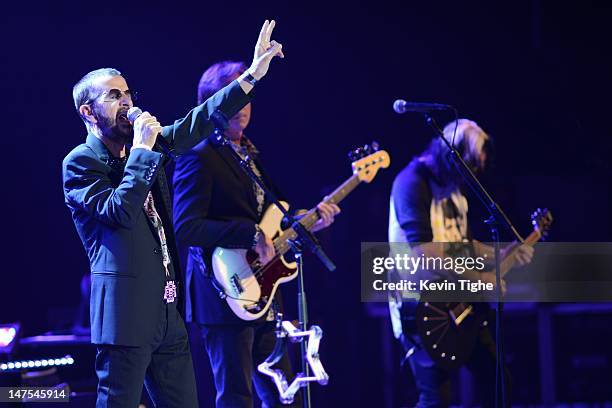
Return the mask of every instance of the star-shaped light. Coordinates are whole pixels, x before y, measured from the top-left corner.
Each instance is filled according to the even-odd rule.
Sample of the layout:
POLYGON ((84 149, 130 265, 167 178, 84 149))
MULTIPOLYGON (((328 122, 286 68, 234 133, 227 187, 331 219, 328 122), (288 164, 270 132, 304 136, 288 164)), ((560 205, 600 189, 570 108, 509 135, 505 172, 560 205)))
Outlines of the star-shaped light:
POLYGON ((306 385, 309 382, 317 381, 320 385, 327 385, 329 377, 325 371, 319 357, 318 351, 323 332, 319 326, 313 325, 308 331, 301 331, 297 328, 289 321, 282 321, 282 325, 277 333, 277 342, 274 350, 270 356, 262 363, 258 365, 258 371, 272 378, 279 392, 280 400, 283 404, 289 404, 293 402, 295 395, 301 387, 306 385), (312 375, 307 377, 302 373, 298 373, 290 385, 288 383, 284 373, 280 370, 270 368, 281 359, 286 350, 286 342, 288 338, 293 342, 302 341, 307 341, 306 359, 311 369, 312 375))

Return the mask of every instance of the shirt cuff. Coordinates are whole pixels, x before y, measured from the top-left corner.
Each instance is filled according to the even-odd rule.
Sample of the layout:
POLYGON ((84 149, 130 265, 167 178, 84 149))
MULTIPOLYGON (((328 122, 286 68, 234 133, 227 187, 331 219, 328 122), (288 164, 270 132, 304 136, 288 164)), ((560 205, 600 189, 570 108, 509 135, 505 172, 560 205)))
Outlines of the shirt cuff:
POLYGON ((140 148, 141 148, 145 149, 149 151, 152 151, 152 148, 149 146, 145 144, 135 144, 137 145, 133 145, 131 149, 140 148))

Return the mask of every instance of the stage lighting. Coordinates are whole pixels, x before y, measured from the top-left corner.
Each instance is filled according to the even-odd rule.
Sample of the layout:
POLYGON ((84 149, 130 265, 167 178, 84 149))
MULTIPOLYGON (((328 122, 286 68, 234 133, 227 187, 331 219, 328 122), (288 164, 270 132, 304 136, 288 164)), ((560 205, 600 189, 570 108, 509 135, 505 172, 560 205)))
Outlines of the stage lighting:
POLYGON ((40 367, 45 367, 64 366, 73 365, 75 362, 74 358, 70 355, 67 355, 62 358, 54 358, 34 360, 12 361, 5 363, 0 364, 0 373, 5 372, 9 372, 18 371, 29 368, 40 367))
POLYGON ((0 324, 0 355, 3 354, 9 355, 12 353, 18 342, 20 333, 20 323, 14 323, 12 324, 0 324))

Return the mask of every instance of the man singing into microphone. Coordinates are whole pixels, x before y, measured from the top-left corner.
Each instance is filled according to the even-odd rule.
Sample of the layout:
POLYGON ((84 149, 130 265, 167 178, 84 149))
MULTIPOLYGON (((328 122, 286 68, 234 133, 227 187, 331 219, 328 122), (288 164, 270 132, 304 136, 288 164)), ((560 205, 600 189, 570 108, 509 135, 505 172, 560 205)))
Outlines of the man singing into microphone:
POLYGON ((178 153, 188 150, 213 130, 209 117, 217 108, 230 117, 250 102, 249 94, 255 82, 265 75, 274 56, 282 56, 282 45, 269 39, 275 22, 265 21, 260 33, 251 66, 244 73, 172 125, 162 127, 155 117, 145 111, 131 124, 127 119, 127 110, 133 106, 133 95, 119 71, 107 68, 95 70, 87 74, 74 86, 73 95, 75 106, 88 131, 86 142, 73 149, 63 161, 63 185, 65 200, 90 261, 92 280, 90 310, 92 343, 97 344, 96 371, 99 379, 97 407, 136 407, 140 400, 143 382, 156 406, 173 407, 197 407, 197 397, 192 361, 181 309, 184 305, 184 289, 174 240, 169 192, 163 168, 169 158, 162 153, 156 138, 163 137, 169 146, 178 153))

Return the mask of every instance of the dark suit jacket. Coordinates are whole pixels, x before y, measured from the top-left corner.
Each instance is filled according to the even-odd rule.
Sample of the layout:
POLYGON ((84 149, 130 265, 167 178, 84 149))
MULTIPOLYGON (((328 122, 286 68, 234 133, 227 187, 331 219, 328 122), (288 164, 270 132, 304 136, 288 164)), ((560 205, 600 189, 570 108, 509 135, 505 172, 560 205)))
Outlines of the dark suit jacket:
MULTIPOLYGON (((92 343, 134 346, 147 344, 151 341, 163 312, 163 294, 165 278, 159 239, 143 208, 146 196, 152 190, 157 210, 162 220, 172 259, 171 269, 179 288, 179 301, 184 301, 184 291, 173 232, 171 206, 167 183, 163 168, 166 158, 161 152, 135 148, 130 154, 123 175, 109 166, 109 152, 98 138, 90 134, 85 143, 78 146, 67 155, 63 162, 63 184, 65 200, 90 261, 92 280, 90 307, 92 343)), ((218 108, 230 118, 251 100, 234 81, 201 105, 191 111, 186 117, 163 129, 163 137, 180 154, 199 142, 214 129, 208 117, 218 108)))
MULTIPOLYGON (((257 203, 251 179, 244 173, 231 154, 231 147, 218 145, 211 137, 195 147, 193 151, 184 155, 177 160, 174 176, 175 227, 179 246, 185 249, 192 247, 187 255, 186 276, 186 320, 204 324, 246 323, 234 315, 225 300, 221 299, 211 280, 211 254, 216 247, 248 249, 252 247, 256 224, 260 221, 257 211, 257 203), (203 256, 197 256, 200 247, 203 256)), ((267 186, 271 187, 276 196, 280 195, 270 181, 258 158, 254 158, 267 186)), ((265 200, 264 211, 269 203, 265 200)))

